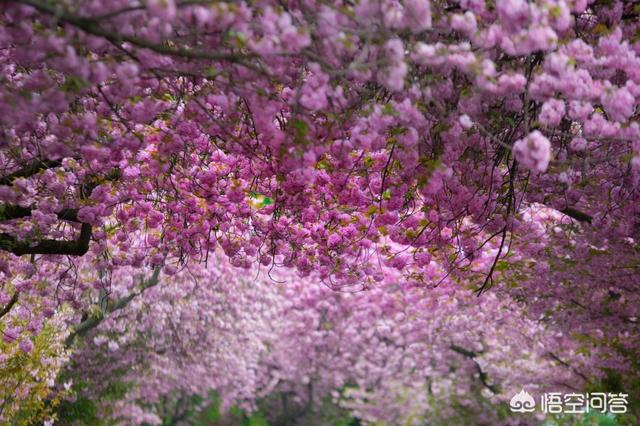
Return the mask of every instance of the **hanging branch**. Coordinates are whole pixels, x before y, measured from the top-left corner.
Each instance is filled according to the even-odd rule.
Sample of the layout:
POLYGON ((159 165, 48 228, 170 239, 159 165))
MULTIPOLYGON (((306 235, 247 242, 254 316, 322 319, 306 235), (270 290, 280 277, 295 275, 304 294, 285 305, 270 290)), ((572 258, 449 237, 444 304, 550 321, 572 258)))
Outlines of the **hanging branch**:
POLYGON ((18 292, 15 292, 10 300, 5 307, 0 310, 0 318, 1 318, 7 314, 17 302, 18 300, 18 292))
POLYGON ((52 168, 60 166, 62 164, 61 160, 46 160, 36 159, 24 167, 8 175, 0 177, 0 185, 4 185, 11 186, 15 179, 25 177, 29 177, 34 175, 43 170, 52 168))
POLYGON ((479 354, 477 353, 452 344, 450 347, 450 349, 459 354, 467 358, 471 359, 474 363, 480 379, 481 383, 494 394, 498 394, 501 392, 498 386, 489 383, 487 373, 483 371, 479 363, 475 359, 479 354))
POLYGON ((158 284, 159 280, 160 268, 156 266, 150 278, 143 282, 139 291, 135 291, 126 296, 119 299, 112 303, 107 305, 104 310, 97 315, 89 317, 73 328, 74 330, 65 340, 65 347, 70 347, 77 336, 82 336, 99 325, 102 321, 115 311, 125 308, 133 299, 143 293, 145 290, 158 284))
MULTIPOLYGON (((2 222, 31 216, 32 212, 32 207, 23 207, 18 205, 4 204, 0 206, 0 222, 2 222)), ((78 209, 63 209, 56 213, 57 219, 68 221, 82 223, 77 219, 78 209)))
POLYGON ((89 244, 92 233, 92 228, 90 224, 82 223, 80 233, 77 239, 69 241, 63 240, 44 239, 33 243, 26 241, 20 241, 8 234, 4 233, 0 233, 0 250, 8 251, 18 256, 29 254, 43 254, 62 255, 83 256, 88 250, 89 244))
POLYGON ((113 44, 119 46, 123 43, 128 43, 139 48, 147 49, 159 54, 164 55, 188 59, 222 61, 238 64, 250 69, 264 74, 264 70, 252 63, 245 61, 248 59, 257 59, 257 56, 250 54, 241 54, 217 52, 212 52, 207 50, 189 49, 177 47, 170 47, 162 44, 154 43, 144 39, 123 34, 108 30, 99 25, 97 20, 74 15, 54 4, 42 1, 34 0, 21 0, 14 3, 28 5, 40 12, 54 17, 60 22, 68 24, 80 29, 89 34, 104 38, 113 44))

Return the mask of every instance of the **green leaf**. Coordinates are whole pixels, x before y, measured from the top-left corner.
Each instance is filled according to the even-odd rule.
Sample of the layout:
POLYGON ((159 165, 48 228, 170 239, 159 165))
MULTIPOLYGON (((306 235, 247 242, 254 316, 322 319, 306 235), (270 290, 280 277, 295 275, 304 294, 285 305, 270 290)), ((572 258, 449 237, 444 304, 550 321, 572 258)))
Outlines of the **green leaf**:
POLYGON ((400 113, 396 110, 389 104, 387 104, 382 107, 382 113, 387 115, 396 116, 400 116, 400 113))
POLYGON ((212 66, 205 70, 205 77, 213 79, 214 78, 219 74, 219 72, 216 67, 212 66))
POLYGON ((295 119, 291 120, 290 125, 295 129, 297 134, 302 137, 306 136, 308 132, 308 124, 303 120, 298 119, 295 119))
POLYGON ((508 269, 510 265, 508 261, 504 260, 499 260, 496 264, 494 271, 504 271, 508 269))
POLYGON ((262 413, 256 412, 251 415, 247 420, 246 424, 248 425, 246 426, 269 426, 269 425, 266 419, 263 415, 262 413))
POLYGON ((68 93, 76 93, 80 92, 84 88, 89 87, 89 83, 85 80, 79 77, 72 75, 66 77, 65 81, 62 85, 62 90, 68 93))

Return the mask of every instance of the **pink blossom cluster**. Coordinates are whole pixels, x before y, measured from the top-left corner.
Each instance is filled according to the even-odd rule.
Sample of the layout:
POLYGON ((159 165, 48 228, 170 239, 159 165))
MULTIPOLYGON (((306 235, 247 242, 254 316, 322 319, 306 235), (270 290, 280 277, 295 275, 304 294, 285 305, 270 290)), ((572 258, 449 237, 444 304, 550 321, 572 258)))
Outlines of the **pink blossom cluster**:
POLYGON ((218 255, 207 269, 186 269, 174 276, 161 278, 160 283, 108 318, 78 343, 72 377, 91 384, 85 391, 96 398, 114 383, 126 383, 129 390, 125 398, 112 402, 105 401, 101 409, 123 424, 161 424, 163 414, 159 402, 175 395, 206 394, 214 388, 223 397, 223 408, 235 404, 252 411, 257 400, 276 393, 291 394, 299 405, 319 406, 327 397, 366 423, 403 423, 413 418, 427 422, 450 421, 457 415, 455 401, 467 407, 481 422, 497 424, 499 407, 524 386, 533 392, 583 385, 578 373, 589 359, 576 352, 577 346, 542 322, 530 319, 509 299, 492 293, 481 300, 448 280, 435 290, 419 289, 396 281, 401 275, 388 269, 384 284, 363 292, 335 292, 313 278, 300 279, 283 270, 274 271, 276 281, 257 269, 243 278, 218 255))
POLYGON ((515 142, 513 148, 513 152, 516 159, 527 169, 538 172, 546 172, 551 158, 551 143, 543 134, 536 130, 532 132, 524 138, 515 142))
MULTIPOLYGON (((534 0, 436 2, 423 0, 200 2, 170 0, 89 2, 75 1, 11 0, 0 3, 0 327, 7 350, 29 354, 46 321, 68 309, 76 320, 138 290, 139 282, 128 272, 160 270, 170 278, 185 268, 201 268, 219 249, 236 268, 288 268, 304 278, 312 275, 331 289, 382 291, 389 270, 397 271, 402 287, 398 297, 440 288, 448 279, 472 293, 502 292, 511 309, 524 300, 530 322, 547 315, 561 329, 567 348, 574 344, 571 326, 582 336, 582 351, 592 354, 589 377, 600 378, 605 368, 632 377, 639 302, 637 275, 640 216, 640 52, 638 11, 632 1, 534 0), (530 214, 539 205, 549 214, 530 214)), ((469 295, 456 289, 451 303, 462 303, 469 295)))

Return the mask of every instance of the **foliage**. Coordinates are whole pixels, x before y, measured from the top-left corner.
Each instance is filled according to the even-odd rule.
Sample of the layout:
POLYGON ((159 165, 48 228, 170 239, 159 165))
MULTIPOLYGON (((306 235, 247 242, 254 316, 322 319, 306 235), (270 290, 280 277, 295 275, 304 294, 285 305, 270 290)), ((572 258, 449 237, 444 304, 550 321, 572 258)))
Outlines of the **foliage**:
MULTIPOLYGON (((210 0, 83 1, 9 0, 0 2, 0 321, 7 372, 3 392, 14 386, 32 414, 54 384, 45 380, 33 388, 30 372, 52 376, 65 362, 62 346, 78 350, 67 370, 81 381, 97 372, 111 375, 79 393, 116 393, 95 409, 116 421, 161 422, 163 413, 216 389, 225 409, 234 404, 248 412, 269 392, 290 395, 297 405, 314 410, 327 396, 365 422, 445 421, 469 414, 479 423, 511 422, 501 411, 508 393, 525 384, 533 389, 610 387, 636 393, 638 380, 640 297, 640 18, 637 2, 614 0, 359 0, 264 0, 233 2, 210 0), (233 275, 221 253, 240 274, 256 274, 257 284, 233 275), (267 285, 265 275, 287 277, 288 286, 267 285)), ((91 415, 88 405, 75 414, 91 415)))
POLYGON ((23 426, 40 423, 49 418, 65 393, 58 390, 53 389, 54 382, 67 357, 58 328, 60 324, 47 322, 40 333, 33 338, 33 348, 28 351, 21 350, 16 343, 0 342, 0 356, 2 360, 0 364, 0 421, 4 424, 23 426))

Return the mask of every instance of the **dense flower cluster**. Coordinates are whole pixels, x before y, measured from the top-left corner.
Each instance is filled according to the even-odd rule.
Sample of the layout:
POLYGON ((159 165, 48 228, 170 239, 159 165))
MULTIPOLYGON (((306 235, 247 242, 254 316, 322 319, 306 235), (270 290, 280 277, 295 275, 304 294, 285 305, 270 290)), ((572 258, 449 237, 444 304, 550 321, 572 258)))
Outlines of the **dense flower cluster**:
POLYGON ((57 315, 51 319, 47 320, 33 340, 29 339, 22 340, 18 343, 10 339, 20 334, 19 326, 8 327, 4 328, 0 325, 0 330, 3 335, 3 340, 0 344, 0 412, 0 423, 21 425, 36 424, 42 424, 54 416, 53 411, 61 398, 67 396, 64 384, 56 387, 56 379, 69 360, 69 354, 63 343, 68 331, 62 315, 57 315))
MULTIPOLYGON (((228 263, 216 256, 215 265, 206 269, 194 267, 181 271, 174 277, 165 277, 143 291, 144 297, 135 297, 76 338, 77 351, 72 358, 66 380, 76 383, 88 382, 92 385, 84 393, 102 402, 101 413, 123 424, 161 424, 161 419, 152 407, 163 399, 178 394, 207 396, 209 390, 217 390, 224 398, 223 407, 228 408, 233 402, 248 410, 255 407, 256 390, 261 380, 258 364, 272 338, 272 325, 277 319, 278 301, 273 286, 238 278, 228 263), (114 385, 127 389, 126 397, 114 400, 102 398, 114 385)), ((119 285, 132 270, 124 271, 113 279, 119 285)))
MULTIPOLYGON (((515 158, 525 167, 533 171, 540 172, 545 172, 549 165, 551 153, 551 145, 549 140, 536 130, 523 139, 518 140, 514 143, 513 150, 515 158)), ((541 114, 546 112, 543 106, 541 114)))
POLYGON ((490 294, 479 303, 475 297, 448 281, 433 291, 411 287, 395 281, 399 274, 389 271, 383 284, 366 292, 336 292, 313 280, 301 280, 281 271, 276 282, 257 270, 243 279, 219 258, 208 269, 187 269, 147 290, 144 298, 137 298, 125 308, 106 319, 81 342, 70 373, 75 382, 90 382, 89 390, 96 400, 118 382, 129 390, 124 398, 114 401, 104 399, 100 410, 123 424, 162 424, 161 401, 181 395, 199 394, 206 398, 211 389, 219 391, 226 407, 234 403, 251 411, 258 399, 276 393, 292 396, 300 406, 318 407, 328 397, 368 424, 406 424, 412 420, 430 423, 454 421, 461 408, 479 424, 496 424, 501 407, 524 386, 532 392, 578 389, 585 384, 579 374, 588 360, 564 335, 526 317, 515 302, 490 294))
POLYGON ((107 315, 141 287, 138 278, 159 270, 168 278, 186 267, 196 269, 220 249, 238 269, 286 267, 338 291, 369 290, 376 295, 392 269, 402 284, 401 297, 456 284, 454 299, 462 311, 471 290, 483 294, 491 306, 490 290, 511 306, 526 300, 528 321, 554 324, 568 348, 577 342, 590 359, 589 377, 601 378, 604 370, 630 377, 638 356, 640 284, 636 277, 640 262, 640 122, 640 13, 636 3, 617 0, 455 1, 403 0, 236 2, 165 0, 63 1, 17 0, 0 2, 0 316, 3 346, 29 354, 47 321, 66 305, 75 321, 107 315))

